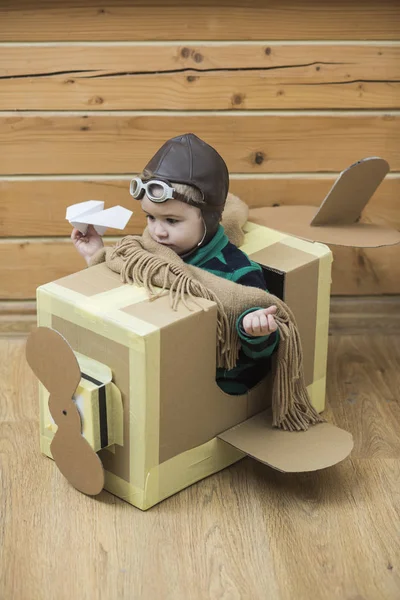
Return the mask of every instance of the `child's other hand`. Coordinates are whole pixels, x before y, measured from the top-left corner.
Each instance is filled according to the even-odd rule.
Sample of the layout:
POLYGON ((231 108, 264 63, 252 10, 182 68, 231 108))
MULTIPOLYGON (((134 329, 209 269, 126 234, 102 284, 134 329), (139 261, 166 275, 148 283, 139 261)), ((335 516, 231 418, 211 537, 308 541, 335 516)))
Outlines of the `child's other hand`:
POLYGON ((91 259, 94 255, 100 249, 104 246, 102 237, 98 234, 93 226, 89 225, 85 235, 81 233, 78 229, 74 228, 71 234, 71 239, 75 246, 78 251, 85 260, 88 265, 91 259))
POLYGON ((269 335, 277 330, 277 324, 273 315, 276 313, 277 308, 275 305, 265 309, 259 309, 245 315, 242 322, 242 326, 246 334, 253 337, 264 336, 269 335))

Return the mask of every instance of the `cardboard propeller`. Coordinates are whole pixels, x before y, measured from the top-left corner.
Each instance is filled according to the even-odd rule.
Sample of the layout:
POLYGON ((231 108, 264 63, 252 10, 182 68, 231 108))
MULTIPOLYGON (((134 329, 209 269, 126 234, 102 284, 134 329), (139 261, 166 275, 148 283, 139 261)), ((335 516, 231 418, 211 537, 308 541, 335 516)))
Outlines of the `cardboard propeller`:
POLYGON ((257 208, 249 211, 249 221, 275 229, 305 239, 329 244, 356 247, 376 247, 396 244, 400 242, 400 232, 377 225, 360 222, 362 211, 386 175, 389 171, 389 164, 381 158, 375 157, 370 157, 361 160, 352 165, 341 173, 318 210, 313 206, 286 206, 257 208))
POLYGON ((34 373, 49 392, 49 410, 55 422, 58 427, 50 446, 52 455, 60 471, 75 488, 88 495, 95 495, 101 492, 104 486, 104 473, 102 464, 98 456, 81 434, 81 419, 77 408, 72 398, 81 378, 81 372, 73 350, 63 336, 56 331, 46 327, 39 327, 32 332, 27 340, 26 351, 27 361, 34 373))

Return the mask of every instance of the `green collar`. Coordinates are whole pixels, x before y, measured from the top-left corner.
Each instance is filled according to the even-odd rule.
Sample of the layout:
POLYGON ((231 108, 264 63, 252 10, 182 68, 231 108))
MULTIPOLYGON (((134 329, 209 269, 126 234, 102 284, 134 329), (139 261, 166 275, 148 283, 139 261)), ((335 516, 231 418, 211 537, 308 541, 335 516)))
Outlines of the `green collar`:
POLYGON ((216 233, 212 239, 203 247, 199 248, 193 255, 189 256, 185 262, 192 265, 200 267, 206 262, 212 258, 218 253, 227 245, 229 241, 225 233, 222 225, 220 225, 216 233))

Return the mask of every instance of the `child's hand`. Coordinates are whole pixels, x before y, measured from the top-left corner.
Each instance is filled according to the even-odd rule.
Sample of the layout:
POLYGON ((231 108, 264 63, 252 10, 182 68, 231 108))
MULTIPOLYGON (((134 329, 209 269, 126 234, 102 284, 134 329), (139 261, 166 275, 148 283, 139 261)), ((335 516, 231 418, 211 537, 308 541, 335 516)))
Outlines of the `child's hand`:
POLYGON ((88 265, 91 259, 94 255, 100 249, 104 246, 102 237, 98 234, 92 225, 89 225, 87 231, 84 236, 78 229, 74 228, 71 235, 71 239, 75 246, 78 251, 85 260, 88 265))
POLYGON ((274 316, 278 307, 272 306, 266 309, 259 309, 245 315, 242 322, 242 326, 246 334, 253 337, 264 336, 271 334, 277 330, 277 325, 274 316))

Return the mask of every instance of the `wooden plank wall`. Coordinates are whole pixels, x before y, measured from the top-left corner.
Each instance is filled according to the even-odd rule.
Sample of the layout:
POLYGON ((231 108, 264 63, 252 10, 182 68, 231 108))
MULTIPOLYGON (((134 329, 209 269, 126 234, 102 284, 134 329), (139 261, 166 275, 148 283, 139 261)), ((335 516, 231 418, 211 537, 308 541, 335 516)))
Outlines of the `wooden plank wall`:
MULTIPOLYGON (((312 0, 256 0, 142 1, 65 0, 62 4, 49 0, 0 1, 0 299, 21 300, 34 298, 36 286, 84 267, 69 240, 70 227, 64 219, 66 205, 89 199, 103 199, 108 207, 118 203, 132 208, 128 187, 129 177, 140 169, 166 138, 191 130, 214 145, 226 159, 231 173, 231 189, 253 206, 306 203, 318 206, 340 171, 362 157, 380 155, 389 161, 392 171, 368 205, 365 220, 400 227, 400 3, 396 0, 328 0, 323 3, 312 0)), ((335 249, 334 293, 349 295, 400 294, 400 247, 378 249, 335 249)), ((126 232, 140 232, 145 222, 137 210, 126 232)))

